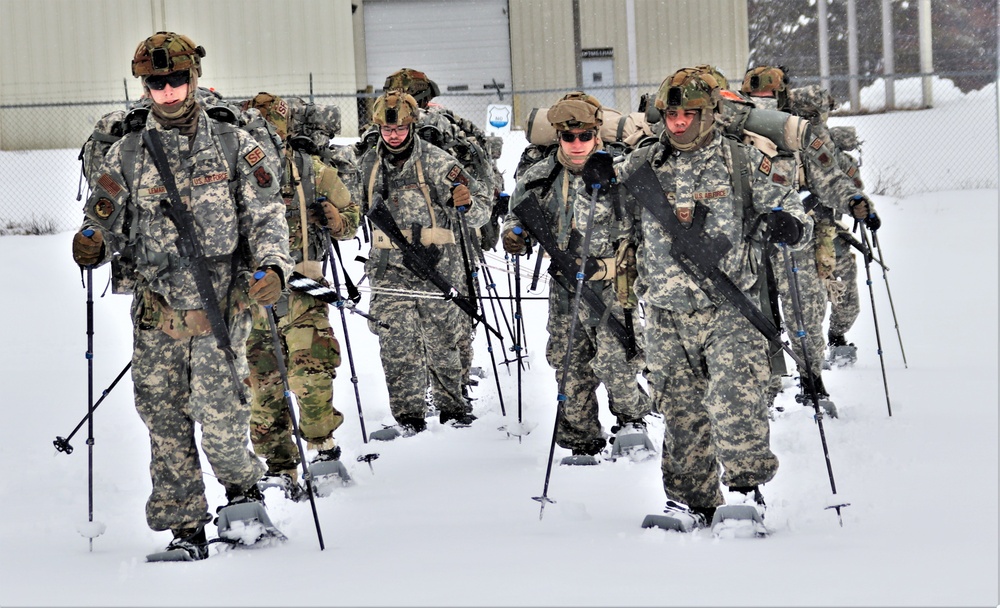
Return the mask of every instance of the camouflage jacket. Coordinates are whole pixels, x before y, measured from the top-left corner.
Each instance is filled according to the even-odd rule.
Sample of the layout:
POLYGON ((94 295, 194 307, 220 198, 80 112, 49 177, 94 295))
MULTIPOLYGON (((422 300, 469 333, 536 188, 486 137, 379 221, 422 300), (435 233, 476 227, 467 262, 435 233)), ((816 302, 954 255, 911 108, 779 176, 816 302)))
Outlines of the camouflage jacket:
MULTIPOLYGON (((568 170, 560 164, 554 155, 550 155, 528 168, 517 182, 510 204, 511 210, 522 202, 529 193, 534 192, 547 213, 548 223, 562 249, 566 250, 570 244, 573 230, 577 232, 577 238, 572 240, 574 246, 570 254, 579 255, 583 236, 587 229, 590 212, 591 196, 587 192, 585 183, 579 174, 568 170)), ((595 258, 615 257, 618 243, 632 232, 632 217, 623 211, 617 190, 602 189, 598 194, 594 211, 594 226, 588 256, 595 258)), ((502 233, 507 233, 521 224, 513 213, 509 213, 504 222, 502 233)))
MULTIPOLYGON (((145 129, 158 131, 181 198, 193 212, 200 244, 208 261, 216 293, 221 300, 233 283, 232 269, 249 272, 259 267, 274 266, 287 278, 293 268, 288 247, 288 229, 273 167, 269 164, 261 147, 253 138, 241 130, 213 121, 202 110, 195 136, 190 139, 175 130, 164 130, 151 114, 147 118, 145 129), (234 168, 224 153, 219 133, 228 127, 238 143, 234 168)), ((138 146, 133 167, 123 167, 123 146, 137 144, 140 133, 135 132, 112 145, 99 171, 100 176, 84 210, 85 216, 81 229, 99 229, 106 239, 104 263, 129 246, 134 257, 137 282, 163 297, 168 305, 177 310, 192 310, 202 308, 191 269, 178 253, 175 226, 161 211, 159 202, 167 197, 163 181, 144 147, 138 146)))
MULTIPOLYGON (((669 202, 676 209, 677 203, 704 205, 709 208, 704 230, 710 235, 723 235, 732 246, 717 266, 742 290, 748 293, 758 277, 758 269, 762 259, 762 222, 744 222, 744 202, 734 196, 733 172, 738 171, 718 132, 713 141, 704 147, 690 152, 672 152, 661 142, 638 150, 629 155, 619 171, 619 182, 624 182, 643 163, 650 163, 669 202), (754 226, 752 234, 744 234, 747 225, 754 226)), ((636 229, 638 272, 636 294, 654 306, 678 312, 691 312, 720 304, 725 298, 716 292, 707 279, 694 279, 670 256, 671 236, 623 187, 623 201, 633 215, 636 229)), ((750 172, 748 184, 752 197, 751 212, 762 217, 779 206, 802 222, 803 232, 799 245, 803 245, 811 238, 812 224, 794 190, 773 181, 769 161, 760 151, 743 145, 750 172)))
MULTIPOLYGON (((381 143, 370 149, 360 158, 357 185, 365 213, 376 199, 383 200, 401 230, 409 231, 414 224, 422 228, 422 241, 429 237, 431 229, 440 229, 439 234, 446 235, 451 242, 438 244, 441 255, 437 268, 457 289, 464 285, 465 272, 460 246, 463 237, 457 211, 452 202, 452 188, 455 183, 463 183, 469 187, 473 202, 464 215, 469 230, 479 227, 489 219, 492 207, 481 202, 485 200, 484 186, 470 175, 455 158, 442 150, 416 137, 413 142, 413 150, 400 167, 388 161, 381 143)), ((374 285, 435 292, 439 290, 429 282, 420 280, 403 265, 402 255, 398 249, 380 248, 377 228, 373 226, 373 248, 369 257, 369 274, 374 285), (376 266, 381 269, 372 273, 376 266)))
POLYGON ((287 148, 285 152, 283 178, 280 191, 285 204, 285 215, 289 230, 289 242, 290 254, 296 264, 303 262, 303 241, 302 218, 307 217, 308 260, 314 261, 323 259, 326 252, 320 225, 308 221, 310 205, 323 198, 335 205, 340 212, 344 228, 338 233, 331 233, 331 237, 340 240, 349 240, 355 236, 360 220, 360 208, 354 201, 347 187, 341 179, 337 169, 327 164, 318 156, 287 148), (298 181, 306 202, 304 211, 294 175, 298 175, 298 181))

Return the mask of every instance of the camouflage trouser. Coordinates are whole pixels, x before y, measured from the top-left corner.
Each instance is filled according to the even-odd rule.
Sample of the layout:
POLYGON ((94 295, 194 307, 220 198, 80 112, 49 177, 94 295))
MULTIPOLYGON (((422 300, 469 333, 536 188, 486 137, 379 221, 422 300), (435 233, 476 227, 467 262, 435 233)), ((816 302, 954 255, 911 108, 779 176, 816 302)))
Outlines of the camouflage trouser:
MULTIPOLYGON (((794 257, 793 267, 797 268, 796 274, 806 341, 809 354, 809 364, 814 374, 821 373, 826 346, 826 342, 822 327, 827 305, 827 292, 817 272, 815 244, 813 241, 802 250, 793 252, 787 251, 788 255, 794 257)), ((795 313, 795 303, 789 288, 789 279, 785 264, 785 251, 775 248, 771 258, 779 291, 782 315, 792 351, 804 361, 802 342, 797 332, 801 329, 795 313)), ((800 374, 804 374, 806 370, 799 368, 800 374)))
POLYGON ((463 384, 468 384, 470 379, 472 363, 474 355, 473 342, 476 332, 475 326, 472 319, 469 315, 462 313, 462 321, 464 328, 460 335, 458 345, 462 371, 462 378, 463 384))
MULTIPOLYGON (((307 295, 294 292, 288 295, 288 311, 278 322, 279 335, 283 344, 289 387, 296 396, 298 407, 296 414, 301 436, 310 443, 320 443, 332 437, 333 432, 343 424, 344 417, 333 405, 333 383, 340 360, 340 348, 329 322, 327 304, 307 295)), ((246 346, 253 394, 251 424, 251 438, 256 452, 268 462, 268 471, 279 472, 296 468, 300 458, 292 433, 287 401, 274 350, 273 340, 263 306, 253 306, 254 325, 246 346)))
MULTIPOLYGON (((603 438, 599 415, 599 405, 596 393, 597 386, 603 382, 609 394, 612 414, 624 421, 639 420, 649 413, 649 402, 641 398, 636 376, 643 368, 642 356, 627 362, 623 346, 610 332, 605 323, 595 328, 596 317, 591 317, 589 308, 581 301, 579 320, 576 326, 564 393, 563 412, 556 436, 557 445, 567 449, 584 448, 591 442, 603 438)), ((560 382, 569 337, 571 300, 562 288, 552 284, 549 300, 549 315, 547 326, 549 337, 546 347, 546 360, 556 371, 556 382, 560 382)), ((624 320, 624 314, 613 289, 602 289, 602 283, 590 282, 620 321, 624 320)))
MULTIPOLYGON (((264 467, 248 445, 249 407, 241 406, 234 392, 234 381, 224 355, 212 334, 177 340, 156 329, 144 329, 140 323, 135 323, 132 371, 136 409, 150 432, 152 492, 146 504, 146 519, 151 530, 162 530, 193 526, 206 520, 207 502, 195 434, 195 423, 201 424, 201 447, 219 482, 247 488, 263 476, 264 467)), ((244 347, 251 324, 249 311, 244 311, 231 320, 230 331, 237 369, 242 380, 248 373, 244 347)))
POLYGON ((834 271, 835 278, 844 285, 844 290, 837 303, 830 299, 830 306, 831 310, 829 327, 831 332, 845 335, 851 328, 860 314, 860 304, 857 280, 857 260, 849 244, 838 238, 833 241, 836 254, 836 265, 834 271))
POLYGON ((428 386, 441 413, 458 414, 466 412, 466 403, 461 392, 462 368, 458 345, 469 326, 463 317, 468 317, 454 302, 433 298, 403 298, 385 294, 376 294, 371 299, 370 311, 372 316, 390 324, 389 328, 376 326, 369 321, 369 329, 379 337, 380 355, 386 377, 391 413, 398 421, 400 417, 423 417, 426 412, 425 394, 428 386))
POLYGON ((713 507, 723 502, 719 484, 719 465, 723 468, 722 482, 728 486, 750 486, 765 483, 774 477, 779 462, 769 447, 769 428, 767 408, 761 399, 768 372, 764 339, 732 305, 726 305, 686 314, 647 306, 646 356, 652 393, 658 410, 665 418, 666 426, 663 443, 661 467, 664 489, 668 497, 697 507, 713 507))

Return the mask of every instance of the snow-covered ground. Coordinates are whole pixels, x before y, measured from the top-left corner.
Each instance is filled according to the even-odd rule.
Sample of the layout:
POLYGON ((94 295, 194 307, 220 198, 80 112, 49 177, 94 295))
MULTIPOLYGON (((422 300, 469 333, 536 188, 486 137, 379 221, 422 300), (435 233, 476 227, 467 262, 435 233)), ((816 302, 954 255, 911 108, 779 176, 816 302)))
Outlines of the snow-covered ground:
MULTIPOLYGON (((71 234, 0 237, 7 296, 0 305, 4 327, 0 366, 6 417, 0 431, 0 606, 456 605, 585 606, 737 605, 742 606, 998 605, 998 190, 945 189, 900 198, 875 197, 884 224, 880 237, 887 275, 872 265, 872 283, 892 411, 889 417, 864 267, 859 268, 863 312, 849 337, 860 348, 858 365, 825 374, 841 418, 823 421, 839 498, 847 499, 842 528, 827 505, 831 492, 819 432, 809 409, 795 404, 791 388, 778 397, 785 410, 772 424, 773 448, 782 462, 776 478, 764 487, 771 538, 722 540, 639 528, 644 515, 661 511, 663 499, 658 460, 603 462, 599 467, 554 467, 547 495, 555 501, 540 520, 538 497, 543 489, 556 402, 554 374, 544 361, 544 301, 524 300, 530 368, 523 376, 522 422, 535 429, 519 441, 497 428, 518 422, 516 376, 499 367, 507 418, 503 418, 484 336, 477 341, 476 363, 490 373, 475 391, 478 421, 469 429, 446 428, 431 420, 428 433, 386 444, 363 443, 346 356, 335 385, 335 401, 348 418, 337 434, 355 483, 316 503, 327 549, 320 552, 309 503, 289 503, 271 490, 267 495, 269 514, 290 541, 273 549, 222 552, 198 563, 146 564, 143 555, 164 546, 170 534, 149 531, 142 515, 149 489, 147 433, 132 405, 130 376, 109 393, 94 415, 93 518, 108 527, 92 544, 76 531, 88 521, 88 454, 86 424, 70 442, 76 450, 68 456, 53 449, 53 439, 67 436, 87 412, 86 291, 70 254, 71 234), (905 366, 887 293, 890 288, 907 362, 905 366), (357 456, 378 451, 371 471, 357 456)), ((108 271, 95 271, 94 395, 96 400, 130 359, 129 298, 102 294, 108 271)), ((360 317, 347 317, 367 431, 391 421, 375 338, 360 317)), ((935 170, 947 175, 962 163, 963 147, 958 139, 941 143, 935 170)), ((866 163, 906 165, 907 147, 886 146, 876 159, 866 146, 866 163)), ((508 284, 503 256, 493 254, 491 270, 503 296, 508 284)), ((521 147, 514 135, 506 146, 503 165, 511 173, 521 147)), ((878 117, 905 132, 913 111, 878 117)), ((964 101, 944 99, 937 111, 945 121, 964 101)), ((224 502, 221 486, 207 479, 212 507, 224 502)), ((76 183, 74 151, 60 180, 76 183)), ((650 418, 651 434, 659 445, 663 421, 650 418)), ((360 278, 360 265, 349 261, 350 276, 360 278)), ((344 259, 353 259, 356 245, 346 244, 344 259)), ((862 122, 857 122, 861 138, 873 143, 862 122)), ((606 430, 613 421, 604 407, 602 417, 606 430)), ((333 323, 344 344, 339 314, 333 323)))

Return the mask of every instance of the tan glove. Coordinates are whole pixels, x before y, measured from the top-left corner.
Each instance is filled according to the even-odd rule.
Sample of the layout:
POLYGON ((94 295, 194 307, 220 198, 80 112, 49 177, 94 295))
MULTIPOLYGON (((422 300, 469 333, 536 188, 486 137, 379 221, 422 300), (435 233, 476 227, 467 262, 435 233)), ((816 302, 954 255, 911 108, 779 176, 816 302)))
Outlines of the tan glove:
POLYGON ((74 235, 72 246, 73 258, 80 266, 91 266, 97 264, 103 257, 104 244, 102 232, 88 229, 74 235), (89 236, 84 232, 91 232, 89 236))
POLYGON ((865 220, 872 212, 872 208, 868 199, 861 195, 857 195, 851 199, 850 208, 853 217, 858 220, 865 220))
POLYGON ((322 211, 322 216, 318 213, 313 213, 314 221, 325 226, 334 234, 339 234, 343 229, 343 220, 339 211, 335 205, 328 200, 324 200, 318 204, 322 211))
POLYGON ((524 254, 527 249, 527 244, 523 234, 524 233, 518 234, 512 230, 504 233, 502 238, 503 248, 506 253, 517 255, 524 254))
POLYGON ((282 289, 282 282, 280 277, 274 270, 269 268, 263 271, 258 270, 254 276, 258 276, 262 272, 265 274, 260 278, 252 281, 249 291, 249 296, 262 305, 269 306, 277 302, 281 295, 282 289))
POLYGON ((452 190, 452 197, 453 203, 456 208, 463 207, 467 210, 471 205, 471 194, 468 187, 463 184, 457 184, 452 190))

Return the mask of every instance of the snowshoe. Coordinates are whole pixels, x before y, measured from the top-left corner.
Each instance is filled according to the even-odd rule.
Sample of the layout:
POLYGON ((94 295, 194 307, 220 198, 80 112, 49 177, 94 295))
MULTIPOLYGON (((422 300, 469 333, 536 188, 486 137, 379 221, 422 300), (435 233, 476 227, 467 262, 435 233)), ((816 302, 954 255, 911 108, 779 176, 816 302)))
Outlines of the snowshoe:
POLYGON ((601 438, 593 439, 587 444, 582 446, 571 448, 572 455, 562 459, 560 464, 571 466, 593 466, 599 464, 599 460, 595 456, 601 452, 606 444, 606 440, 602 436, 601 438))
POLYGON ((699 508, 692 508, 682 503, 668 499, 663 514, 651 514, 646 516, 642 523, 642 528, 658 528, 666 530, 687 533, 707 526, 707 522, 711 520, 715 511, 713 507, 699 508))
POLYGON ((485 379, 487 376, 486 371, 481 367, 476 366, 470 368, 470 380, 471 376, 475 376, 481 379, 485 379))
POLYGON ((288 539, 272 523, 264 507, 263 496, 256 483, 243 491, 235 486, 226 486, 226 493, 229 504, 218 509, 215 521, 220 539, 229 543, 249 546, 266 539, 273 539, 283 541, 288 539))
POLYGON ((711 522, 713 535, 719 538, 729 538, 766 537, 770 533, 764 523, 764 515, 766 507, 762 496, 757 485, 749 488, 731 488, 731 492, 734 496, 733 500, 724 505, 717 508, 711 522))
MULTIPOLYGON (((815 379, 815 388, 819 398, 819 408, 832 418, 838 418, 838 413, 835 405, 829 398, 829 394, 826 390, 821 377, 817 375, 815 379)), ((797 403, 811 407, 813 406, 812 396, 813 394, 813 385, 807 377, 801 375, 800 380, 801 392, 794 397, 797 403)))
POLYGON ((613 461, 620 457, 625 456, 636 462, 646 460, 656 455, 656 450, 646 431, 646 424, 642 421, 633 421, 610 429, 615 434, 611 439, 612 446, 611 457, 613 461))
POLYGON ((400 437, 410 437, 426 430, 426 420, 422 417, 413 417, 409 418, 400 418, 398 425, 386 426, 382 429, 371 432, 368 439, 379 441, 390 441, 400 437))
POLYGON ((843 367, 853 365, 857 360, 857 347, 852 343, 848 343, 843 334, 831 332, 828 332, 828 342, 829 350, 823 365, 823 369, 830 369, 833 367, 843 367))
POLYGON ((263 493, 269 488, 277 488, 282 491, 286 499, 298 502, 306 498, 306 493, 302 486, 296 481, 297 473, 293 472, 268 472, 257 484, 259 490, 263 493))
POLYGON ((442 425, 447 425, 456 428, 467 428, 478 418, 470 412, 464 411, 456 413, 442 412, 440 415, 439 420, 442 425))
POLYGON ((313 489, 316 496, 324 497, 329 495, 337 486, 343 487, 349 485, 352 480, 345 466, 340 460, 341 448, 337 446, 331 449, 320 451, 310 463, 308 471, 312 478, 313 489))

